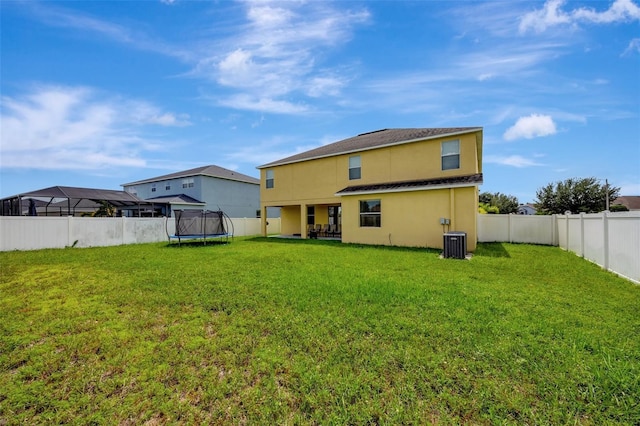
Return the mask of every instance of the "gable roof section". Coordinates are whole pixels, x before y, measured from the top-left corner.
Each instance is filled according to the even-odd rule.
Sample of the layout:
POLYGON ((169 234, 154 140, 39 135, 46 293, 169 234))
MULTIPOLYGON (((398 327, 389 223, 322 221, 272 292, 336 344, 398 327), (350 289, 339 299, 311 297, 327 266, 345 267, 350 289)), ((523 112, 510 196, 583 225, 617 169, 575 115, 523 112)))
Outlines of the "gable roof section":
POLYGON ((396 145, 409 143, 441 137, 453 136, 481 131, 482 127, 458 127, 456 128, 411 128, 385 129, 361 134, 357 136, 326 145, 257 167, 259 169, 316 159, 396 145))
POLYGON ((217 166, 213 165, 209 165, 169 174, 142 180, 123 184, 121 186, 127 186, 164 181, 174 179, 198 176, 206 176, 230 180, 259 185, 259 179, 217 166))
POLYGON ((481 173, 472 175, 420 180, 405 181, 375 184, 349 186, 339 191, 335 195, 339 196, 367 194, 397 192, 416 191, 446 188, 475 186, 483 183, 483 175, 481 173))

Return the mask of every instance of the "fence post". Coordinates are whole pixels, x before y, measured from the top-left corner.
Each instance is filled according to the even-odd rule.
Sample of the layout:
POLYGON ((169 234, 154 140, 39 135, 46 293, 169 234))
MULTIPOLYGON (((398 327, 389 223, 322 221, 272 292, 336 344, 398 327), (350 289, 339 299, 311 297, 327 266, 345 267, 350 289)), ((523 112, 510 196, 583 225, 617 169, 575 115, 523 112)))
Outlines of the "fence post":
POLYGON ((73 216, 68 215, 67 218, 67 229, 68 231, 67 246, 71 247, 73 243, 72 238, 72 224, 73 216))
POLYGON ((584 241, 585 237, 584 230, 584 212, 580 213, 580 251, 579 256, 584 257, 584 241))
POLYGON ((608 217, 608 212, 604 210, 603 215, 603 251, 604 249, 603 256, 603 265, 602 265, 605 270, 609 270, 609 240, 608 217))
POLYGON ((508 214, 508 237, 509 243, 513 243, 513 239, 512 234, 513 234, 512 227, 512 223, 511 214, 508 214))

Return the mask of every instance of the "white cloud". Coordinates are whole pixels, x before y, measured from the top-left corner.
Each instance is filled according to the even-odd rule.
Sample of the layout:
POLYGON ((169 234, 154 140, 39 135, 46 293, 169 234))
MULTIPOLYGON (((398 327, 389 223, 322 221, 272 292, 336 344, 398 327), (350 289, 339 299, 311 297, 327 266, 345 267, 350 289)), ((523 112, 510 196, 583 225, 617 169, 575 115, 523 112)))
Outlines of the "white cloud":
POLYGON ((309 108, 303 104, 297 104, 290 102, 267 97, 255 97, 249 94, 237 94, 218 100, 219 104, 230 108, 261 112, 266 112, 280 114, 289 114, 293 115, 302 114, 309 112, 309 108))
POLYGON ((551 135, 557 132, 555 124, 551 116, 545 115, 531 114, 530 116, 524 117, 520 117, 515 124, 506 131, 502 137, 506 140, 514 140, 524 138, 529 139, 551 135))
POLYGON ((551 27, 562 25, 576 25, 581 22, 601 24, 607 24, 621 22, 629 22, 640 20, 640 8, 632 0, 615 0, 607 10, 599 12, 591 8, 582 7, 567 12, 561 9, 566 0, 548 0, 541 9, 530 12, 523 16, 520 21, 519 29, 521 33, 525 33, 530 30, 537 32, 542 32, 551 27))
POLYGON ((628 46, 622 54, 622 56, 626 56, 630 55, 634 53, 640 53, 640 38, 635 38, 630 41, 630 42, 628 46))
MULTIPOLYGON (((156 38, 151 38, 144 33, 121 25, 96 18, 90 15, 77 12, 77 11, 40 2, 24 2, 36 18, 51 26, 71 29, 102 36, 114 41, 128 45, 141 50, 156 52, 161 54, 186 60, 190 59, 191 55, 187 50, 173 46, 156 38)), ((169 4, 172 0, 162 2, 169 4)))
POLYGON ((486 163, 505 165, 518 168, 522 168, 542 165, 533 160, 518 155, 504 156, 488 155, 484 157, 483 162, 486 163))
POLYGON ((66 169, 98 169, 121 165, 132 166, 145 166, 145 161, 141 156, 142 151, 158 149, 158 145, 144 137, 142 128, 149 125, 176 126, 186 125, 186 121, 171 113, 165 113, 145 102, 114 97, 110 99, 90 88, 82 87, 41 86, 20 97, 3 96, 0 123, 3 131, 0 137, 0 165, 4 168, 66 169))
POLYGON ((236 93, 221 101, 222 105, 243 109, 296 114, 302 110, 290 99, 298 94, 311 97, 336 96, 349 79, 336 70, 318 69, 320 53, 349 40, 354 26, 366 22, 369 18, 368 11, 348 11, 331 9, 325 2, 288 2, 273 4, 269 2, 245 2, 247 24, 240 33, 226 39, 199 60, 193 74, 214 80, 217 84, 234 89, 236 93))

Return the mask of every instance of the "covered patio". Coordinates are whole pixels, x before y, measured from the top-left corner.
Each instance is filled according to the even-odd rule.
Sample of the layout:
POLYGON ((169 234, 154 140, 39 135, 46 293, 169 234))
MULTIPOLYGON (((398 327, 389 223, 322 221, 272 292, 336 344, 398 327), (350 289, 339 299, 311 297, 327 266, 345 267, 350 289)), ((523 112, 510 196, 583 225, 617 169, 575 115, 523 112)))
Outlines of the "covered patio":
MULTIPOLYGON (((279 207, 281 216, 281 231, 280 236, 284 238, 300 238, 304 239, 309 238, 341 240, 342 230, 341 204, 296 204, 293 205, 268 206, 269 207, 279 207)), ((263 235, 266 235, 266 222, 263 220, 263 235)), ((262 207, 265 211, 267 206, 262 207)))

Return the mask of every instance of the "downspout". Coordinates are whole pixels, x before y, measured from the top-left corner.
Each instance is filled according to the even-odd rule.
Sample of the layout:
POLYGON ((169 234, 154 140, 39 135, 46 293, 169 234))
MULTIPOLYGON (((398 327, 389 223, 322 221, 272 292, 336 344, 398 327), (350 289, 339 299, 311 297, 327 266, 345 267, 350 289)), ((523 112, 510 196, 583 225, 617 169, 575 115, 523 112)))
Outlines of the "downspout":
POLYGON ((455 207, 455 191, 454 187, 449 189, 450 207, 450 226, 449 230, 454 231, 456 230, 455 207))

